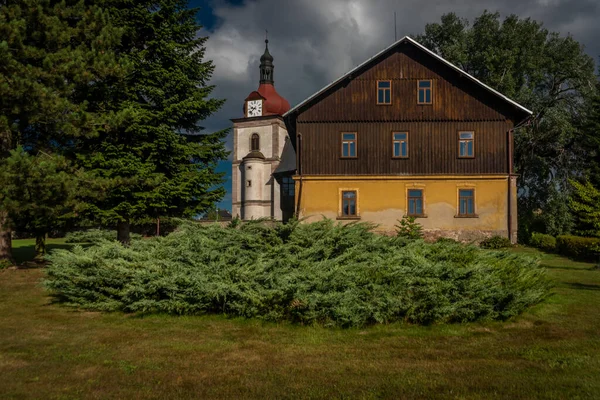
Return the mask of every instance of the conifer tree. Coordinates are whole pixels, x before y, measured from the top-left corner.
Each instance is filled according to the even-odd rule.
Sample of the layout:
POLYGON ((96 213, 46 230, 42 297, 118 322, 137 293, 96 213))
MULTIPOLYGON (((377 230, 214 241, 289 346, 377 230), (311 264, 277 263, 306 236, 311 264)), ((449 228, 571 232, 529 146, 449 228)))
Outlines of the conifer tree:
MULTIPOLYGON (((85 88, 89 93, 102 85, 106 78, 122 74, 123 68, 117 63, 111 48, 119 41, 120 31, 109 23, 107 14, 97 6, 92 6, 82 0, 0 0, 0 158, 7 157, 10 151, 20 145, 35 155, 39 150, 65 152, 70 151, 75 138, 95 135, 98 128, 105 125, 108 114, 95 114, 90 112, 87 102, 75 97, 78 88, 85 88)), ((0 208, 0 260, 12 260, 11 253, 10 231, 6 211, 0 208)))
POLYGON ((73 197, 77 181, 65 158, 61 156, 53 156, 43 153, 33 156, 24 151, 21 146, 11 152, 10 156, 0 161, 0 205, 8 214, 13 222, 35 236, 36 240, 35 251, 36 259, 41 259, 46 253, 45 239, 48 233, 54 228, 59 227, 60 222, 71 216, 72 208, 70 201, 73 197))
POLYGON ((568 203, 573 211, 576 221, 576 232, 583 236, 589 236, 600 237, 600 189, 596 187, 588 180, 584 182, 578 182, 572 179, 570 182, 573 187, 572 197, 568 203))
POLYGON ((103 134, 81 142, 79 158, 82 165, 95 176, 96 186, 92 185, 81 195, 85 205, 83 211, 107 224, 117 224, 118 240, 128 243, 130 224, 141 218, 168 216, 191 216, 201 213, 223 197, 225 191, 220 185, 223 181, 222 175, 215 172, 217 162, 227 157, 223 142, 228 130, 205 135, 199 123, 221 107, 224 101, 208 98, 213 89, 208 83, 214 68, 212 61, 204 61, 204 45, 207 39, 198 35, 201 26, 196 22, 197 10, 187 8, 189 2, 182 0, 141 1, 117 0, 98 0, 100 4, 108 10, 114 19, 114 23, 124 28, 124 35, 118 50, 119 55, 127 59, 134 71, 124 82, 111 88, 108 93, 110 100, 100 106, 123 117, 103 134))

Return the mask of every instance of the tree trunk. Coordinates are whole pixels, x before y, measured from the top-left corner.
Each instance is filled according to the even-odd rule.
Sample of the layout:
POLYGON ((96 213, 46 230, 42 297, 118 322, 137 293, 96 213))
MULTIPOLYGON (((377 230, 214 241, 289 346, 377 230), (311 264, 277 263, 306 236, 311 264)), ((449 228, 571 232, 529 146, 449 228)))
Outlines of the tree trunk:
POLYGON ((45 234, 40 234, 36 235, 35 251, 35 255, 34 259, 37 261, 42 261, 44 256, 46 255, 46 234, 44 233, 45 234))
POLYGON ((127 220, 118 222, 117 227, 117 237, 118 241, 122 243, 123 245, 128 246, 130 243, 130 223, 128 219, 127 220))
POLYGON ((157 238, 159 235, 160 237, 160 218, 161 217, 157 216, 156 233, 157 238))
POLYGON ((4 263, 5 264, 13 265, 15 263, 12 254, 12 241, 11 230, 8 224, 8 217, 5 212, 0 210, 0 264, 4 263))

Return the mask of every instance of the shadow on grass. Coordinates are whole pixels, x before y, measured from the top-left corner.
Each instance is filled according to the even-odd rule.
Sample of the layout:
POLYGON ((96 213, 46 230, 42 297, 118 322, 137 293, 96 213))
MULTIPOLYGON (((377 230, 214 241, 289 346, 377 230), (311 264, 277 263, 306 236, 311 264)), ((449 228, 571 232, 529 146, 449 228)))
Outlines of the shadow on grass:
MULTIPOLYGON (((17 247, 13 247, 12 252, 17 265, 21 265, 33 261, 35 254, 35 245, 33 242, 32 244, 22 245, 17 247)), ((51 253, 53 250, 60 249, 69 250, 73 248, 77 244, 67 243, 51 243, 46 246, 47 253, 51 253)), ((89 247, 93 244, 89 243, 82 244, 78 244, 84 247, 89 247)))
POLYGON ((600 285, 588 284, 577 283, 563 282, 563 284, 567 287, 572 288, 570 289, 585 290, 600 291, 600 285))

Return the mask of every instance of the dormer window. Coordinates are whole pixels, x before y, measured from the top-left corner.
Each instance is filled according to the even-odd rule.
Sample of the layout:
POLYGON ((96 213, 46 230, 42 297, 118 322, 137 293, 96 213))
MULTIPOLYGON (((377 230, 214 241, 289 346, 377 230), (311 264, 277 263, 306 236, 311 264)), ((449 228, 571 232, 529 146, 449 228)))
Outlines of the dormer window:
POLYGON ((251 137, 251 151, 260 151, 260 138, 258 134, 257 133, 253 133, 251 137))

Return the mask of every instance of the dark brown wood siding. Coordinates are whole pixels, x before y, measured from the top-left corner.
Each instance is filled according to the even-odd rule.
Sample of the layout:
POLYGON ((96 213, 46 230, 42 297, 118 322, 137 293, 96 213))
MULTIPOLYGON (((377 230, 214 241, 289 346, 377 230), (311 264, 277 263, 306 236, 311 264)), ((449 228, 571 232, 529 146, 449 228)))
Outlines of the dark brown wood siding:
POLYGON ((507 131, 513 126, 504 120, 495 122, 409 122, 387 123, 360 122, 320 123, 297 123, 297 130, 302 136, 302 173, 306 175, 383 175, 424 174, 508 174, 507 131), (471 159, 458 159, 458 131, 475 131, 475 156, 471 159), (357 132, 357 159, 341 159, 340 154, 340 132, 357 132), (393 159, 392 131, 409 132, 409 157, 405 159, 393 159))
POLYGON ((523 112, 443 63, 409 43, 404 43, 377 59, 313 101, 301 107, 293 117, 290 132, 302 134, 303 148, 301 160, 303 174, 346 175, 430 174, 508 174, 507 132, 514 126, 514 120, 523 120, 523 112), (471 159, 458 159, 458 141, 457 134, 459 130, 475 131, 475 157, 471 159), (409 159, 395 159, 392 156, 391 131, 409 131, 409 159), (357 132, 357 159, 340 159, 340 132, 357 132), (433 105, 419 105, 417 99, 419 80, 432 80, 433 105), (377 83, 381 80, 391 80, 392 105, 377 105, 377 83))

